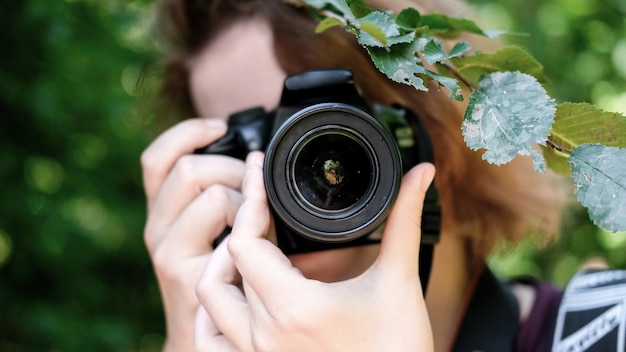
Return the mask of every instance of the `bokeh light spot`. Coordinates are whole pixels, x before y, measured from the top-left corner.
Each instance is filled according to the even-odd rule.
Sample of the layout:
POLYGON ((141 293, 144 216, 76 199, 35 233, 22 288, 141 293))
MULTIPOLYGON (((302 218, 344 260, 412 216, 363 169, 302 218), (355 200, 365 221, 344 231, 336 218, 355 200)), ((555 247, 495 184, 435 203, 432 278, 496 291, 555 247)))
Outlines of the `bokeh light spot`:
POLYGON ((595 53, 588 51, 582 51, 576 55, 573 64, 574 69, 571 72, 576 76, 573 78, 581 81, 585 84, 592 84, 600 80, 605 75, 607 68, 604 60, 595 53))
POLYGON ((511 17, 511 13, 509 12, 508 8, 501 4, 490 2, 477 6, 478 18, 480 18, 482 27, 488 30, 509 31, 513 29, 513 21, 511 17))
POLYGON ((62 186, 64 179, 64 170, 60 163, 51 158, 41 157, 32 157, 27 159, 25 165, 25 172, 28 183, 34 188, 42 192, 49 194, 53 194, 59 191, 62 186))
POLYGON ((7 264, 9 260, 11 255, 12 249, 12 243, 11 239, 8 234, 6 234, 1 228, 0 231, 0 268, 7 264))
POLYGON ((611 55, 614 68, 617 73, 624 79, 626 79, 626 39, 623 39, 618 42, 613 50, 611 55))
POLYGON ((66 204, 65 213, 70 219, 81 227, 92 233, 100 231, 107 220, 107 211, 98 199, 92 198, 84 198, 74 198, 66 204))
POLYGON ((560 36, 566 34, 569 30, 567 19, 560 6, 554 3, 545 3, 540 6, 537 11, 537 22, 540 28, 546 33, 551 36, 560 36))
POLYGON ((585 32, 587 39, 588 44, 594 51, 604 53, 610 53, 615 43, 615 35, 613 31, 607 23, 597 20, 596 21, 592 21, 586 25, 585 32))

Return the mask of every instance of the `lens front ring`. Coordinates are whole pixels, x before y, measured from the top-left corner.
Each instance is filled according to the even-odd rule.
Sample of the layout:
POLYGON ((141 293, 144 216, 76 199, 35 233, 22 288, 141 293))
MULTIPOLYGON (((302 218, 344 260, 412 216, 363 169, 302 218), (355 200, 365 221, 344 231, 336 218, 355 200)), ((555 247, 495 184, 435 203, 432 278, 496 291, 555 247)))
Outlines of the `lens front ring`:
POLYGON ((267 147, 264 168, 264 179, 269 202, 276 216, 293 231, 307 238, 325 242, 339 242, 348 241, 371 233, 376 227, 380 226, 390 211, 397 195, 402 174, 402 167, 399 151, 394 139, 374 117, 350 105, 335 103, 325 103, 311 106, 297 112, 288 118, 275 133, 267 147), (334 211, 316 212, 315 207, 303 206, 302 194, 294 191, 291 174, 290 157, 303 137, 317 129, 329 128, 327 126, 338 126, 342 133, 352 130, 359 136, 355 140, 362 140, 361 145, 370 145, 365 150, 371 150, 373 156, 369 159, 372 164, 373 176, 372 188, 362 192, 365 196, 357 202, 357 207, 347 210, 340 207, 334 211))

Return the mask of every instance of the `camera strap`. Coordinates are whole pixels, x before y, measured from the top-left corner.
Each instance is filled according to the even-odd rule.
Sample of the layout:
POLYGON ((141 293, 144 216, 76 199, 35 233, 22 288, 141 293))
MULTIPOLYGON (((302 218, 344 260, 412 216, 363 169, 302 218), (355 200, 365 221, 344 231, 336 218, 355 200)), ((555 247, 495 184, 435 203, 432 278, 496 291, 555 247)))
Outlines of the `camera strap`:
MULTIPOLYGON (((437 188, 433 181, 426 193, 424 201, 421 223, 421 240, 419 264, 419 271, 423 292, 426 293, 430 277, 434 252, 434 246, 439 242, 441 227, 441 210, 437 188)), ((417 114, 410 109, 404 107, 396 104, 393 107, 399 115, 403 116, 411 130, 411 134, 413 141, 412 149, 414 155, 413 157, 418 163, 427 162, 434 164, 435 159, 431 140, 423 123, 417 114)))
POLYGON ((516 298, 508 287, 495 276, 486 265, 474 276, 471 289, 467 292, 471 294, 458 330, 454 346, 450 351, 454 352, 483 351, 514 351, 519 327, 519 310, 516 298))

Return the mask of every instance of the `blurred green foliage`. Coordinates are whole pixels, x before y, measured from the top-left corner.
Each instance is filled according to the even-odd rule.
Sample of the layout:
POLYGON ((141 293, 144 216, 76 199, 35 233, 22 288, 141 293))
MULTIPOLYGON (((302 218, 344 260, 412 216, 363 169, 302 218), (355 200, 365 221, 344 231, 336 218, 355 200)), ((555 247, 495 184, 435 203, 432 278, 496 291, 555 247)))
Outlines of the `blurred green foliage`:
POLYGON ((509 31, 518 35, 505 36, 506 42, 518 44, 528 49, 543 65, 551 81, 549 86, 550 94, 559 101, 588 102, 606 110, 626 113, 626 3, 622 0, 469 0, 476 8, 483 27, 509 31))
MULTIPOLYGON (((153 3, 147 0, 25 0, 0 3, 0 110, 1 114, 0 185, 0 347, 0 351, 159 351, 164 335, 163 317, 158 290, 142 238, 145 208, 138 157, 152 137, 154 112, 144 103, 151 92, 142 81, 152 82, 148 68, 157 56, 152 35, 153 3)), ((589 101, 609 110, 626 112, 626 7, 623 0, 474 0, 487 28, 504 29, 528 34, 510 39, 528 48, 545 66, 552 83, 550 90, 561 101, 589 101)), ((599 255, 616 267, 626 268, 626 235, 603 233, 590 224, 584 211, 576 206, 567 216, 561 241, 542 251, 527 241, 517 252, 501 255, 492 261, 506 275, 531 274, 564 284, 586 258, 599 255)))
POLYGON ((136 85, 143 66, 153 59, 153 46, 148 35, 151 12, 148 1, 70 1, 30 0, 26 1, 4 1, 0 6, 0 97, 2 113, 0 172, 2 188, 0 202, 0 351, 105 351, 158 350, 163 337, 163 319, 158 291, 142 238, 145 209, 138 159, 151 137, 146 129, 150 113, 138 114, 136 85))

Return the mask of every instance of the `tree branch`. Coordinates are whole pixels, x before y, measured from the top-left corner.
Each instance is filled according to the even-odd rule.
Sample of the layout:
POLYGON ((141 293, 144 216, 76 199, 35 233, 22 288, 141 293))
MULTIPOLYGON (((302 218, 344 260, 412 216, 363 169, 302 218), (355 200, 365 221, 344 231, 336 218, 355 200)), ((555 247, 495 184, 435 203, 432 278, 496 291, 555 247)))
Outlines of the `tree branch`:
POLYGON ((475 86, 464 76, 448 61, 447 61, 443 63, 443 66, 459 80, 469 88, 472 90, 478 90, 478 87, 475 86))
POLYGON ((555 143, 555 142, 548 138, 546 142, 548 146, 560 152, 568 154, 571 154, 572 151, 569 149, 559 145, 555 143))

